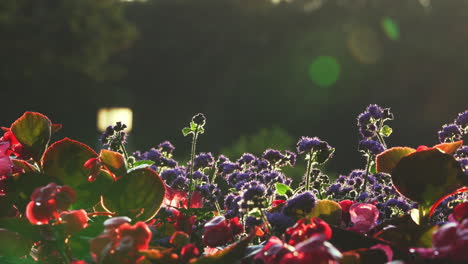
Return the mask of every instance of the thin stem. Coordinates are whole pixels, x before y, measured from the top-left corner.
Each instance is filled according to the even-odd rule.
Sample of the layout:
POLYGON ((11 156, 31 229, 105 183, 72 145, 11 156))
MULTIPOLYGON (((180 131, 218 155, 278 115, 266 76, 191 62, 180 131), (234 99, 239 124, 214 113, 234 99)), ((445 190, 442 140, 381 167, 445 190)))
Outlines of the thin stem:
POLYGON ((372 158, 372 155, 369 153, 367 153, 368 158, 367 161, 365 174, 364 178, 364 182, 362 192, 365 192, 366 190, 368 179, 368 177, 370 170, 372 158))
POLYGON ((310 175, 312 168, 312 150, 309 154, 309 159, 307 163, 306 176, 306 180, 305 191, 309 191, 310 189, 310 175))
POLYGON ((199 128, 199 126, 198 123, 194 132, 191 148, 191 160, 190 164, 189 181, 189 189, 188 204, 188 208, 190 208, 191 204, 191 198, 193 190, 192 191, 193 185, 193 178, 194 166, 194 162, 196 150, 196 144, 198 136, 199 128))
POLYGON ((383 121, 382 119, 379 123, 378 130, 376 134, 377 137, 380 143, 383 145, 384 149, 388 149, 387 148, 386 144, 383 138, 380 134, 380 130, 381 130, 383 125, 383 121))

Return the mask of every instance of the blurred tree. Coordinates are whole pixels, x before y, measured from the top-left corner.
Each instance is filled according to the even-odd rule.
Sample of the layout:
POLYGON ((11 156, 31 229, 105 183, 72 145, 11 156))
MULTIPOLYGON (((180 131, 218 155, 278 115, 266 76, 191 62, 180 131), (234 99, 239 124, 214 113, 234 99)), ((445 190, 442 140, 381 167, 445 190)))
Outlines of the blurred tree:
POLYGON ((0 64, 0 79, 34 79, 35 76, 44 74, 44 71, 54 72, 58 69, 81 73, 94 79, 104 79, 117 70, 106 64, 110 55, 121 49, 128 47, 136 35, 136 29, 124 19, 122 3, 115 0, 98 1, 92 0, 3 0, 0 3, 0 33, 2 40, 0 44, 0 56, 3 60, 0 64))

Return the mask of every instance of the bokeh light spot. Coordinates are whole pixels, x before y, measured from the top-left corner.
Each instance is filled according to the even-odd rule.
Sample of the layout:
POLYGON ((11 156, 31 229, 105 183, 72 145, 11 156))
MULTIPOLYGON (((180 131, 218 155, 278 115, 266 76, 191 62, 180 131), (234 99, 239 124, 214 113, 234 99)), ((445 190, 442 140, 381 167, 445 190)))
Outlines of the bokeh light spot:
POLYGON ((361 63, 366 64, 375 64, 379 60, 382 55, 383 51, 382 45, 375 31, 371 28, 367 26, 353 26, 349 32, 347 41, 347 45, 352 55, 355 59, 361 63))
POLYGON ((310 65, 308 71, 309 76, 312 81, 317 85, 321 87, 327 87, 332 85, 339 79, 340 71, 340 65, 334 57, 328 56, 318 56, 310 65))
POLYGON ((381 26, 385 34, 386 34, 389 39, 394 40, 398 40, 400 36, 400 31, 398 26, 396 22, 392 19, 388 17, 384 17, 381 21, 381 26))

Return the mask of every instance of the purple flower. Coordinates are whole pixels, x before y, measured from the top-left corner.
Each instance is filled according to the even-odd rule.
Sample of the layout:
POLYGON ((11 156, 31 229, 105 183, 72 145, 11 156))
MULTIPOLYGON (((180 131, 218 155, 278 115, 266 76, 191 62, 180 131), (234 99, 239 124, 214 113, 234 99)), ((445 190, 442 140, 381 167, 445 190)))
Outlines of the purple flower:
POLYGON ((114 130, 112 126, 108 126, 105 131, 101 134, 100 140, 103 145, 107 145, 109 143, 108 138, 109 137, 113 135, 114 134, 114 130))
POLYGON ((364 112, 359 115, 357 119, 358 123, 357 121, 358 126, 363 127, 367 127, 368 124, 370 124, 372 115, 368 112, 364 112))
POLYGON ((453 140, 461 140, 462 134, 461 130, 460 129, 457 125, 453 124, 447 124, 449 125, 444 125, 440 131, 438 132, 438 136, 439 140, 441 143, 445 142, 449 142, 453 140))
POLYGON ((359 143, 358 149, 363 152, 369 152, 373 155, 376 155, 384 151, 384 149, 381 143, 377 141, 371 140, 361 140, 359 143))
POLYGON ((278 232, 283 233, 287 230, 286 229, 294 225, 295 223, 294 219, 281 213, 266 213, 266 214, 268 221, 278 232))
POLYGON ((229 174, 233 172, 237 169, 238 169, 238 164, 230 162, 226 162, 222 163, 219 169, 221 170, 224 175, 225 175, 229 174))
POLYGON ((265 196, 266 188, 264 184, 258 183, 259 184, 252 185, 248 187, 248 189, 243 192, 242 196, 244 200, 249 201, 255 201, 259 199, 261 199, 265 196))
POLYGON ((249 153, 244 153, 237 162, 238 163, 241 165, 245 164, 249 164, 255 160, 256 158, 255 156, 249 153))
POLYGON ((194 169, 197 170, 197 169, 210 167, 212 166, 214 162, 214 158, 211 153, 202 153, 195 157, 194 162, 194 169))
POLYGON ((341 185, 342 184, 337 183, 336 184, 332 184, 328 189, 326 193, 328 195, 336 195, 340 193, 341 185))
POLYGON ((313 208, 315 207, 316 199, 315 195, 312 192, 308 191, 295 196, 287 201, 285 206, 283 208, 283 214, 295 218, 299 215, 302 216, 312 211, 313 208))
POLYGON ((149 151, 144 153, 143 155, 147 160, 151 160, 156 162, 160 162, 162 157, 163 157, 161 151, 157 149, 153 148, 152 147, 149 151))
POLYGON ((297 150, 298 154, 307 153, 313 152, 315 156, 315 161, 319 163, 323 163, 331 157, 334 150, 326 141, 323 141, 316 137, 312 138, 308 137, 303 137, 298 141, 297 146, 297 150))
POLYGON ((181 176, 185 176, 185 173, 182 169, 178 168, 174 168, 176 169, 171 169, 165 170, 160 174, 161 178, 169 185, 171 185, 174 180, 181 176))
POLYGON ((468 158, 468 146, 463 146, 457 150, 455 155, 454 156, 458 158, 468 158))
POLYGON ((460 113, 459 114, 455 120, 455 124, 459 126, 460 128, 464 129, 468 128, 468 109, 467 111, 460 113))
POLYGON ((163 141, 165 142, 160 143, 158 146, 159 149, 164 152, 168 153, 172 153, 174 151, 175 147, 168 141, 163 141))
POLYGON ((290 166, 294 166, 296 164, 297 156, 294 152, 286 150, 285 153, 286 153, 286 157, 288 160, 288 164, 289 162, 290 166))
POLYGON ((173 182, 171 186, 171 187, 176 189, 183 190, 187 188, 189 183, 189 181, 186 177, 182 176, 178 176, 173 182))
POLYGON ((285 158, 285 157, 280 151, 272 149, 268 149, 263 153, 262 158, 266 160, 272 165, 276 164, 279 161, 285 158))
POLYGON ((356 199, 357 201, 361 201, 361 202, 367 199, 368 197, 369 199, 369 195, 365 192, 362 192, 356 199))
POLYGON ((375 104, 371 105, 369 105, 366 110, 374 119, 379 119, 383 117, 383 109, 377 105, 375 104))
POLYGON ((246 230, 249 230, 253 228, 262 224, 264 222, 260 219, 256 219, 258 218, 252 216, 248 216, 245 221, 245 226, 246 230))
POLYGON ((458 162, 459 162, 461 167, 465 174, 466 175, 468 176, 468 158, 461 158, 463 159, 459 159, 458 162))
POLYGON ((193 176, 193 179, 203 180, 201 181, 207 182, 208 180, 208 176, 203 173, 204 172, 199 171, 195 171, 193 174, 192 178, 193 176))

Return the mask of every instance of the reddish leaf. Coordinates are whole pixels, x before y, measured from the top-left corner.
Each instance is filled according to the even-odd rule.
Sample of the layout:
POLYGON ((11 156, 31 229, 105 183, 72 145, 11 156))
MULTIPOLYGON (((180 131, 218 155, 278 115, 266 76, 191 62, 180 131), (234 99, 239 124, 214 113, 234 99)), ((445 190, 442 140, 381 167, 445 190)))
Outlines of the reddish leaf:
POLYGON ((33 165, 24 160, 16 159, 11 159, 11 160, 14 165, 15 166, 22 169, 25 173, 30 172, 39 172, 37 168, 33 165))
POLYGON ((376 156, 376 168, 377 172, 393 173, 392 172, 392 171, 401 159, 406 156, 416 151, 415 149, 407 147, 394 147, 392 148, 387 150, 381 153, 376 156))
POLYGON ((88 182, 88 169, 84 168, 84 163, 88 160, 98 156, 96 152, 86 145, 77 141, 66 138, 51 145, 44 154, 42 161, 43 172, 47 175, 59 179, 62 184, 72 187, 75 191, 77 196, 77 202, 71 206, 77 209, 89 208, 99 202, 100 196, 108 184, 112 181, 110 177, 105 177, 102 172, 95 182, 88 182))
POLYGON ((62 128, 62 124, 52 124, 51 129, 51 134, 55 134, 56 133, 62 128))
POLYGON ((452 154, 456 152, 455 151, 463 145, 463 141, 461 139, 460 141, 448 143, 442 143, 434 146, 434 148, 437 148, 444 152, 448 154, 452 154))
POLYGON ((117 152, 112 151, 108 150, 102 149, 100 153, 100 157, 99 157, 102 163, 113 173, 119 177, 126 175, 127 171, 126 168, 125 159, 123 155, 117 152))
POLYGON ((49 142, 51 135, 51 128, 52 124, 50 120, 45 116, 39 113, 31 112, 26 112, 18 119, 11 125, 11 130, 14 135, 19 142, 23 145, 23 151, 26 155, 27 158, 32 157, 34 160, 39 161, 46 147, 49 142))
POLYGON ((415 152, 402 158, 392 171, 392 181, 397 191, 404 196, 420 203, 427 207, 431 205, 441 197, 451 193, 467 184, 468 180, 461 169, 460 164, 455 160, 453 156, 445 153, 434 147, 429 149, 415 152))
POLYGON ((154 171, 145 167, 144 169, 135 170, 124 176, 112 184, 107 192, 103 196, 101 200, 101 204, 107 211, 116 213, 119 215, 131 217, 134 221, 147 221, 153 218, 159 210, 162 204, 165 194, 165 187, 163 182, 159 175, 154 171))

